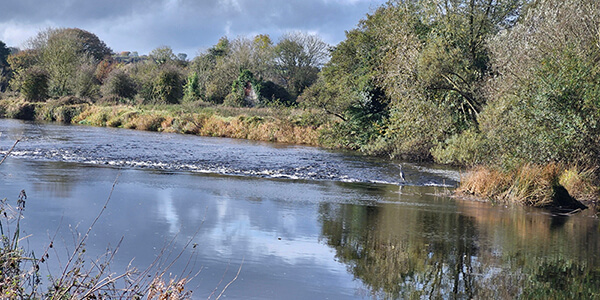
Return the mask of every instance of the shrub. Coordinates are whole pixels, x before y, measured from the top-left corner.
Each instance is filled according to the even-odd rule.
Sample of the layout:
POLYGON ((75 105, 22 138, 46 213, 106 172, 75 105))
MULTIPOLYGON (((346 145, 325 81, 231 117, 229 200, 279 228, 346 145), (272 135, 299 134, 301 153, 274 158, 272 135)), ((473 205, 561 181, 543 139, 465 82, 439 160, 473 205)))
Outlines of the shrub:
POLYGON ((260 91, 261 101, 262 106, 270 106, 270 104, 289 106, 296 104, 292 96, 284 87, 277 84, 271 81, 267 81, 262 84, 260 91))
POLYGON ((172 66, 163 66, 158 71, 152 81, 152 102, 159 104, 175 104, 179 102, 183 95, 183 82, 182 75, 176 67, 172 66))
POLYGON ((95 75, 96 67, 93 61, 87 61, 80 66, 77 71, 74 80, 74 87, 73 87, 75 94, 79 97, 90 98, 94 98, 98 96, 100 87, 97 79, 95 75))
POLYGON ((243 96, 243 90, 242 92, 232 93, 228 94, 225 98, 223 102, 224 105, 234 107, 245 107, 250 106, 249 104, 243 96))
POLYGON ((34 120, 36 113, 36 106, 32 103, 25 101, 16 101, 18 102, 8 104, 4 115, 8 118, 20 119, 25 120, 34 120))
POLYGON ((431 153, 435 161, 442 164, 465 165, 465 166, 481 164, 481 163, 488 162, 490 154, 488 150, 488 146, 484 138, 486 138, 474 129, 470 129, 451 137, 443 143, 440 143, 431 150, 431 153))
POLYGON ((200 100, 202 98, 201 95, 199 81, 198 73, 197 72, 193 72, 188 76, 187 81, 184 87, 184 101, 189 102, 200 100))
POLYGON ((131 77, 126 73, 122 70, 118 69, 114 69, 108 76, 105 80, 105 82, 101 89, 102 94, 106 97, 113 97, 131 99, 137 94, 137 88, 135 83, 131 77))
POLYGON ((45 101, 48 97, 48 82, 49 78, 47 72, 41 68, 35 67, 26 70, 23 75, 23 79, 20 87, 20 91, 23 97, 28 101, 45 101))

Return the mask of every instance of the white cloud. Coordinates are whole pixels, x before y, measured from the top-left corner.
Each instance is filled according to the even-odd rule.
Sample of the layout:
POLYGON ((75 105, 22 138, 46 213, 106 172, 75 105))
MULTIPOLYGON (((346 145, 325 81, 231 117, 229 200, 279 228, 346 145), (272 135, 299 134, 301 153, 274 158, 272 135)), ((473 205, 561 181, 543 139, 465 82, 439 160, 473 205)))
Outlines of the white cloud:
POLYGON ((40 30, 50 27, 77 27, 94 33, 115 51, 137 51, 141 54, 148 53, 153 49, 162 45, 170 46, 176 53, 181 52, 193 55, 200 49, 206 49, 217 43, 220 37, 253 36, 257 34, 267 34, 276 42, 284 32, 299 31, 319 34, 327 43, 336 44, 345 38, 344 32, 355 27, 359 20, 385 0, 263 0, 259 1, 241 0, 134 0, 124 3, 119 0, 110 0, 87 2, 72 2, 64 3, 65 0, 45 0, 42 5, 30 0, 21 0, 8 3, 0 12, 0 20, 5 20, 0 25, 0 39, 10 46, 22 46, 23 42, 33 36, 40 30))
POLYGON ((36 35, 40 31, 47 28, 56 26, 51 22, 47 22, 36 24, 26 24, 11 22, 6 22, 4 23, 0 23, 0 38, 7 46, 14 47, 25 48, 25 42, 30 38, 36 35))

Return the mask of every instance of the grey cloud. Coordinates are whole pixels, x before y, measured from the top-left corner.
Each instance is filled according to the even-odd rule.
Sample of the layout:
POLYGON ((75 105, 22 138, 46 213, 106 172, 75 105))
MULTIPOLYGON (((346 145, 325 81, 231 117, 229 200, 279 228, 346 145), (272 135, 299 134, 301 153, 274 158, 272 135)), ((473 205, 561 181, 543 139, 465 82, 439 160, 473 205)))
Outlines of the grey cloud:
POLYGON ((20 0, 7 2, 0 11, 0 40, 4 39, 2 26, 27 26, 39 29, 48 27, 41 24, 52 24, 57 27, 78 27, 95 33, 116 51, 126 50, 147 53, 154 48, 163 45, 171 46, 175 52, 186 52, 192 58, 198 49, 204 49, 216 43, 221 36, 227 35, 232 38, 254 34, 268 34, 276 41, 281 33, 300 30, 319 33, 328 43, 336 43, 344 39, 344 31, 352 29, 371 9, 385 2, 384 0, 307 0, 303 1, 259 0, 109 0, 100 1, 90 0, 85 1, 53 0, 40 1, 28 0, 20 0))

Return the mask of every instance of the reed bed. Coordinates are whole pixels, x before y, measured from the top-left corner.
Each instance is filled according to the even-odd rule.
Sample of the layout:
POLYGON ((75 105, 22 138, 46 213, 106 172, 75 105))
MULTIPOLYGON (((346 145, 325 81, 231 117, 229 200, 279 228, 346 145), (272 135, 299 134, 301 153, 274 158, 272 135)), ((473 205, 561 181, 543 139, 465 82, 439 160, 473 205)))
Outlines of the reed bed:
POLYGON ((500 202, 515 203, 537 207, 562 206, 566 203, 573 203, 574 199, 586 201, 591 201, 598 198, 599 193, 595 169, 587 169, 576 166, 565 166, 555 163, 551 163, 544 165, 525 164, 508 172, 489 167, 477 166, 461 177, 461 186, 455 191, 460 195, 471 195, 476 197, 500 202), (563 189, 569 193, 564 194, 563 189), (567 197, 572 199, 563 199, 567 197))

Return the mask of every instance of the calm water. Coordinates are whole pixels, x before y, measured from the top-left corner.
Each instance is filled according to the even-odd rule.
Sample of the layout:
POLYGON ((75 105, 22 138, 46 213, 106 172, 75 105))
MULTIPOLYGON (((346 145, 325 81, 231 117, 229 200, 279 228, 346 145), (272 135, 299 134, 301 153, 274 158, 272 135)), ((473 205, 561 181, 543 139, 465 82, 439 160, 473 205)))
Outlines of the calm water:
POLYGON ((223 294, 224 299, 299 299, 440 298, 455 299, 484 298, 592 298, 600 293, 600 241, 598 220, 590 210, 570 217, 555 217, 542 210, 451 199, 440 195, 457 184, 458 172, 437 167, 402 164, 408 181, 399 181, 397 165, 385 161, 316 148, 101 128, 27 123, 11 120, 0 120, 0 151, 6 151, 17 138, 22 138, 12 157, 0 166, 2 196, 14 201, 23 188, 28 196, 23 227, 28 235, 28 247, 40 253, 53 235, 58 232, 47 272, 53 272, 73 247, 73 231, 84 232, 105 203, 116 176, 120 175, 110 203, 94 229, 87 246, 89 258, 98 256, 125 237, 111 268, 114 272, 123 271, 130 262, 142 269, 150 264, 170 240, 175 239, 174 254, 190 240, 198 246, 188 249, 170 271, 177 276, 200 272, 187 287, 194 290, 194 298, 205 299, 216 289, 218 294, 242 266, 240 276, 223 294))

